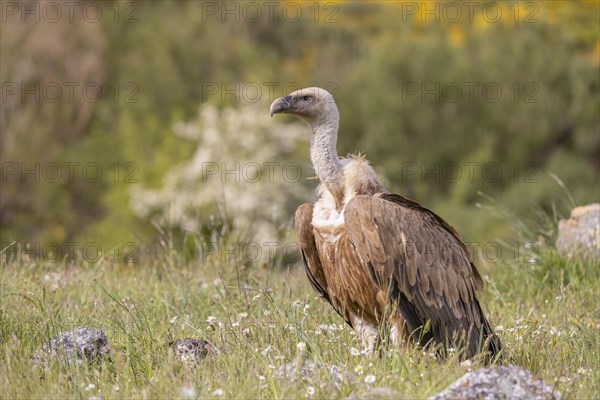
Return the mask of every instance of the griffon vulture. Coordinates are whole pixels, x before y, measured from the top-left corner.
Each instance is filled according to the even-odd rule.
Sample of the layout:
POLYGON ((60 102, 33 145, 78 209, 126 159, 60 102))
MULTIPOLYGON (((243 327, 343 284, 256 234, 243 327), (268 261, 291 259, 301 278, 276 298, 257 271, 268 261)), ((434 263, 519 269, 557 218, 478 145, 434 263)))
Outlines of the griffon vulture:
POLYGON ((360 345, 365 352, 374 352, 380 332, 387 332, 394 345, 403 348, 411 340, 424 346, 433 345, 442 356, 450 347, 468 358, 480 353, 488 360, 498 355, 501 349, 500 340, 493 332, 482 311, 475 292, 483 288, 483 282, 473 263, 470 252, 455 229, 439 216, 412 200, 390 192, 379 184, 374 171, 362 156, 338 157, 336 150, 339 121, 339 113, 333 97, 324 89, 313 87, 299 90, 273 101, 269 114, 293 114, 308 123, 312 130, 310 157, 320 182, 316 204, 302 204, 295 213, 295 225, 307 275, 316 292, 335 309, 355 331, 360 345))

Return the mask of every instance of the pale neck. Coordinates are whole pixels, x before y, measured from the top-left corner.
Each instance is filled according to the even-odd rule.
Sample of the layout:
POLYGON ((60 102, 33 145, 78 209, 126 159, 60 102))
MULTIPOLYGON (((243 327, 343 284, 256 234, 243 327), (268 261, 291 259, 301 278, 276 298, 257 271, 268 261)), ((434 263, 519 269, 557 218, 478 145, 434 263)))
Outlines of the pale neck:
POLYGON ((310 151, 311 159, 314 168, 321 182, 325 184, 328 190, 333 194, 336 199, 342 200, 343 196, 343 168, 336 151, 337 134, 338 130, 339 122, 338 118, 333 117, 331 118, 311 125, 313 132, 310 151))

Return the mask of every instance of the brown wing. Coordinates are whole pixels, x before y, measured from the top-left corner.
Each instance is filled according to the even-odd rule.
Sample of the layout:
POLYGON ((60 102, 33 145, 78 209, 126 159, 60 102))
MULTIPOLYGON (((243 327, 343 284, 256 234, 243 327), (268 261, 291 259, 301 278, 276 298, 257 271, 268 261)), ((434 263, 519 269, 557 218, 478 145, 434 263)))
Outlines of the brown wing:
POLYGON ((320 261, 315 241, 314 231, 312 224, 313 204, 305 203, 298 207, 295 214, 295 225, 298 241, 302 255, 306 273, 311 284, 319 296, 331 304, 338 314, 343 317, 350 326, 353 326, 348 319, 338 311, 331 301, 328 291, 328 287, 322 265, 320 261))
POLYGON ((500 343, 487 322, 474 292, 483 286, 481 279, 473 264, 469 250, 452 227, 440 217, 411 200, 392 194, 379 194, 374 196, 357 196, 349 202, 344 211, 344 216, 347 232, 363 264, 367 268, 373 282, 388 293, 388 298, 395 304, 416 339, 425 345, 432 341, 445 347, 465 347, 465 356, 470 357, 486 349, 492 356, 500 352, 500 343), (488 348, 482 349, 483 344, 489 337, 488 348))

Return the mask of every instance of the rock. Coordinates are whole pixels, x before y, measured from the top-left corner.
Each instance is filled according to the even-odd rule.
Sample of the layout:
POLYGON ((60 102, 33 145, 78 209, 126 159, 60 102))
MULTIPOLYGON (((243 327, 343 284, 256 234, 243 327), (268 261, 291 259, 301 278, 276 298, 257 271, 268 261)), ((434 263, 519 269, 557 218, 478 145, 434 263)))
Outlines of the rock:
POLYGON ((208 356, 213 356, 217 354, 217 349, 211 344, 205 340, 194 338, 181 338, 174 341, 169 344, 174 356, 182 362, 193 364, 202 360, 208 356))
POLYGON ((107 337, 103 332, 97 329, 85 327, 79 327, 71 331, 61 332, 42 345, 42 348, 34 353, 31 360, 36 364, 44 366, 49 364, 51 360, 56 359, 69 362, 69 361, 95 363, 99 363, 105 356, 110 361, 110 351, 107 337))
POLYGON ((489 400, 512 399, 561 399, 561 394, 528 370, 514 366, 498 366, 494 367, 484 368, 464 375, 441 392, 436 395, 429 398, 429 400, 456 399, 472 399, 489 400))
POLYGON ((325 364, 306 359, 301 355, 295 360, 276 369, 273 375, 277 378, 284 379, 294 382, 299 379, 315 386, 339 389, 343 383, 347 383, 353 379, 352 374, 336 365, 325 364))
POLYGON ((344 400, 371 400, 396 399, 400 398, 398 393, 389 388, 383 387, 376 387, 359 393, 351 395, 344 400))
POLYGON ((585 206, 577 207, 572 210, 569 220, 560 220, 558 228, 558 237, 556 241, 556 247, 560 254, 565 257, 571 257, 576 254, 580 254, 592 257, 596 259, 600 259, 600 203, 596 203, 585 206))

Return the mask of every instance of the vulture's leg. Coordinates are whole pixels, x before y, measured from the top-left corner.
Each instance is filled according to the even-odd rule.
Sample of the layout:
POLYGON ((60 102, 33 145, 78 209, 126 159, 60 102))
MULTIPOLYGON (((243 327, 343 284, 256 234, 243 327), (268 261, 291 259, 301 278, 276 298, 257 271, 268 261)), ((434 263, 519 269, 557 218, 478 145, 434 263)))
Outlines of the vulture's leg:
POLYGON ((402 351, 404 351, 408 343, 409 337, 409 333, 407 329, 405 321, 399 317, 394 317, 391 323, 390 335, 392 342, 394 346, 402 351))
POLYGON ((374 354, 375 348, 378 338, 378 328, 376 325, 362 319, 354 315, 350 315, 350 319, 353 327, 356 333, 357 338, 359 346, 365 354, 374 354))

